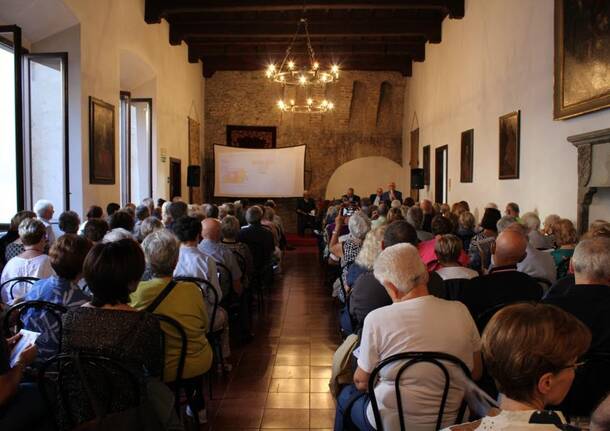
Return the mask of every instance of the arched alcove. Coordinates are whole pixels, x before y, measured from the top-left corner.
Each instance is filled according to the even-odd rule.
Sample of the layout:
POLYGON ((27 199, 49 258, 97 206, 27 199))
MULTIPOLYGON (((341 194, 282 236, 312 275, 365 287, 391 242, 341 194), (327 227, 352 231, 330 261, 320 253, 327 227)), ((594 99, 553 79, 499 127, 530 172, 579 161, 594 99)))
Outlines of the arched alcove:
POLYGON ((385 189, 388 183, 394 181, 397 185, 397 189, 401 189, 404 174, 402 166, 386 157, 373 156, 358 158, 347 162, 337 168, 331 176, 326 188, 326 199, 338 198, 345 194, 347 187, 353 187, 356 194, 362 197, 366 197, 375 192, 376 188, 381 186, 385 189))

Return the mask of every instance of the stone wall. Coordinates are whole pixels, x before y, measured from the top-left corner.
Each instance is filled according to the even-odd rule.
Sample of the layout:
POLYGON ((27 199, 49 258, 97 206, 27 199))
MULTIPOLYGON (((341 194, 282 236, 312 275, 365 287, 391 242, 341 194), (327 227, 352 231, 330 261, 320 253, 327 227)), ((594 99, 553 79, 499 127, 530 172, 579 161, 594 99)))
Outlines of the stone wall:
MULTIPOLYGON (((305 175, 305 186, 316 197, 323 197, 329 180, 335 170, 344 163, 357 158, 371 156, 384 156, 398 163, 402 163, 402 139, 403 103, 405 80, 400 73, 388 72, 343 71, 339 81, 328 88, 324 96, 333 101, 335 108, 333 113, 320 115, 292 114, 281 113, 276 106, 276 102, 282 95, 282 89, 276 84, 269 83, 262 71, 250 72, 229 71, 216 73, 206 81, 205 90, 204 150, 206 162, 204 172, 207 188, 205 197, 210 201, 213 190, 213 145, 226 145, 226 125, 261 126, 277 126, 277 148, 307 144, 305 175)), ((294 231, 294 199, 281 199, 287 231, 294 231)), ((285 99, 304 97, 301 93, 286 92, 285 99)))

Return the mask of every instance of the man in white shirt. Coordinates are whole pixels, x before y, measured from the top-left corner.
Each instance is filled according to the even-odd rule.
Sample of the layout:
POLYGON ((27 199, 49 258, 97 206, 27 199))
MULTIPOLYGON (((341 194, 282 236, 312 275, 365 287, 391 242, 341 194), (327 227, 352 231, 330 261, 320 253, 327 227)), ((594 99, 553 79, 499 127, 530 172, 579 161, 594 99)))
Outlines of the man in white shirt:
POLYGON ((47 234, 47 243, 49 247, 52 245, 55 240, 55 235, 51 224, 51 220, 53 216, 54 212, 54 207, 51 201, 41 199, 36 202, 34 206, 34 211, 45 226, 47 234))
MULTIPOLYGON (((359 391, 368 391, 354 403, 350 413, 352 421, 360 430, 376 429, 369 396, 368 381, 371 372, 383 359, 398 353, 432 351, 450 354, 462 360, 471 371, 473 378, 478 379, 481 373, 480 338, 477 328, 465 306, 459 302, 443 300, 430 295, 427 288, 428 274, 416 248, 410 244, 403 243, 386 248, 378 257, 374 266, 374 275, 385 288, 394 303, 370 312, 364 321, 357 369, 354 375, 354 384, 343 389, 337 400, 337 411, 335 419, 335 430, 343 430, 343 415, 348 401, 359 391)), ((444 386, 443 373, 434 365, 421 363, 412 366, 402 376, 404 391, 402 401, 407 429, 434 429, 444 386)), ((393 379, 384 368, 380 374, 381 379, 374 389, 374 395, 378 402, 384 428, 389 430, 400 429, 393 379)), ((461 371, 457 366, 447 363, 451 381, 443 419, 443 426, 454 424, 463 396, 463 390, 458 383, 461 371)))

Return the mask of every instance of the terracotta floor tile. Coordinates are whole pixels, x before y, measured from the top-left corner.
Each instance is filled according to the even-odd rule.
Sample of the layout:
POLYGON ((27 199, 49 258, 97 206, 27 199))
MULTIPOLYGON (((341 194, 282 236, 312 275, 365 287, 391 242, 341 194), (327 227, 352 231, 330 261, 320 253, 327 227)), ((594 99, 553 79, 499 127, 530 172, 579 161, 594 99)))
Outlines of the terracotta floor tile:
POLYGON ((310 409, 333 409, 336 407, 335 402, 332 396, 329 392, 324 393, 310 393, 310 409))
POLYGON ((332 355, 311 355, 310 358, 310 364, 313 366, 332 366, 332 359, 333 359, 332 355))
POLYGON ((291 393, 298 392, 309 392, 310 390, 309 379, 272 379, 268 392, 287 392, 291 393))
POLYGON ((291 429, 309 429, 309 410, 301 409, 265 409, 261 426, 262 429, 276 429, 280 428, 291 429))
POLYGON ((334 409, 326 409, 322 410, 312 409, 308 412, 310 412, 310 428, 320 428, 331 427, 334 425, 335 411, 334 409))
POLYGON ((310 373, 309 366, 293 366, 281 365, 277 365, 273 367, 272 378, 310 378, 310 373))
POLYGON ((310 407, 309 393, 269 393, 266 400, 265 409, 309 409, 310 407))
POLYGON ((329 392, 329 379, 319 379, 313 378, 315 379, 310 379, 310 392, 315 393, 320 393, 329 392))
POLYGON ((332 373, 332 368, 329 366, 311 366, 310 369, 310 377, 313 378, 330 378, 332 373))
POLYGON ((310 355, 298 355, 292 354, 290 355, 286 354, 284 355, 278 354, 275 361, 275 365, 310 365, 310 355))

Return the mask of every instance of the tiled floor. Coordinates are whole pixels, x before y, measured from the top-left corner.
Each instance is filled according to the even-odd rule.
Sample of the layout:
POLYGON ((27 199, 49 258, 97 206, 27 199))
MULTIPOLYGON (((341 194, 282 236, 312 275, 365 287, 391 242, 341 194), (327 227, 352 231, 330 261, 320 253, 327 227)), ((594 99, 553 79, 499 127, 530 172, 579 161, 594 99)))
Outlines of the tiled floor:
POLYGON ((318 262, 315 247, 300 247, 285 254, 284 275, 278 279, 272 292, 267 297, 265 311, 256 319, 254 328, 255 339, 245 346, 234 348, 232 359, 234 370, 227 376, 215 377, 214 388, 214 399, 208 403, 208 425, 202 426, 202 430, 218 431, 257 430, 331 429, 334 421, 334 402, 328 391, 328 381, 333 353, 339 341, 337 313, 327 289, 323 285, 322 269, 318 262))

